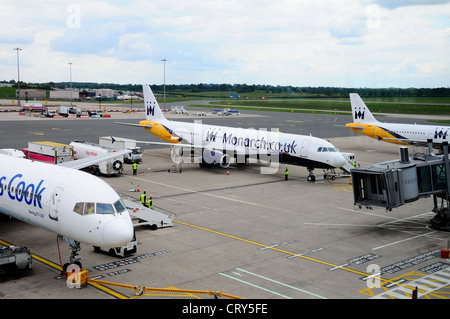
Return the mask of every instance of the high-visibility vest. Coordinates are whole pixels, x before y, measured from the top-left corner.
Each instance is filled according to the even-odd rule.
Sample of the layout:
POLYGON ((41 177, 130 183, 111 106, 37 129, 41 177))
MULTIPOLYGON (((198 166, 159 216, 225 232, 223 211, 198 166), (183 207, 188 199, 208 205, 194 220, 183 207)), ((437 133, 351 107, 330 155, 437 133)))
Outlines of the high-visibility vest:
POLYGON ((141 203, 144 204, 145 204, 146 199, 146 195, 145 194, 141 194, 141 203))
POLYGON ((137 163, 133 163, 133 169, 136 170, 137 168, 137 163))
POLYGON ((153 207, 152 202, 152 200, 150 199, 146 202, 148 203, 148 207, 151 208, 153 207))
POLYGON ((289 170, 287 168, 285 171, 285 175, 288 175, 289 174, 289 170))

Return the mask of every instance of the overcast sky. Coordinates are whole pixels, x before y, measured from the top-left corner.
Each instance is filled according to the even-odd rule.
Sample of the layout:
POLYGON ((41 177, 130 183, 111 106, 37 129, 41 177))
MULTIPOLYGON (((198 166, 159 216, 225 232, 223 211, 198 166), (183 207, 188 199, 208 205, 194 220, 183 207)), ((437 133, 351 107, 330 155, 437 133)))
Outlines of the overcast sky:
POLYGON ((17 80, 17 52, 14 48, 20 47, 20 79, 26 82, 70 81, 69 62, 72 62, 72 80, 81 82, 140 83, 159 84, 164 83, 164 58, 167 84, 216 83, 234 83, 304 86, 365 87, 450 87, 450 0, 308 0, 171 0, 80 0, 59 1, 49 0, 30 1, 20 0, 0 0, 0 80, 17 80))

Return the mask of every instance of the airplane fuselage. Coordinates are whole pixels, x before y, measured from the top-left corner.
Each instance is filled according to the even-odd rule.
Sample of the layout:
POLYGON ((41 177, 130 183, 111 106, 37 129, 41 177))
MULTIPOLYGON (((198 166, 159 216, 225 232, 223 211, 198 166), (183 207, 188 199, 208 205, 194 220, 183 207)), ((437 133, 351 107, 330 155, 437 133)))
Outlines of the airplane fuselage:
POLYGON ((56 165, 38 162, 4 155, 0 155, 0 212, 15 218, 48 230, 76 241, 98 246, 115 247, 126 244, 131 240, 133 233, 133 228, 130 216, 117 194, 110 186, 100 179, 85 172, 56 165))
POLYGON ((220 151, 236 158, 238 162, 240 156, 243 160, 245 156, 263 159, 267 159, 272 155, 280 155, 279 162, 314 168, 320 168, 327 169, 341 167, 346 161, 342 154, 338 153, 333 145, 325 140, 311 136, 283 133, 276 131, 236 128, 198 123, 190 123, 166 120, 159 122, 148 120, 144 120, 139 123, 148 131, 161 139, 170 143, 179 143, 182 141, 192 145, 200 145, 206 149, 212 149, 220 151), (151 126, 151 128, 144 127, 151 126))
POLYGON ((421 141, 425 142, 430 139, 431 139, 433 143, 439 144, 445 141, 450 141, 450 127, 429 125, 386 123, 377 122, 375 123, 349 123, 345 126, 353 131, 376 139, 395 144, 406 145, 412 144, 413 143, 408 141, 421 141))

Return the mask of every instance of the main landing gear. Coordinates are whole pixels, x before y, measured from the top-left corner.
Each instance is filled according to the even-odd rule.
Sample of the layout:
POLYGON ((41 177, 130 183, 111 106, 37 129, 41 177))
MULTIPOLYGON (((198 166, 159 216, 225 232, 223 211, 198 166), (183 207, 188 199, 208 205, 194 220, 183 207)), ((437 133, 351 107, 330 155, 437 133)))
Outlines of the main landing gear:
POLYGON ((315 182, 313 181, 315 181, 315 177, 313 173, 314 168, 310 168, 308 167, 307 169, 309 173, 308 178, 307 176, 307 181, 315 182))
MULTIPOLYGON (((59 252, 59 239, 64 239, 69 245, 69 249, 71 250, 71 254, 69 258, 70 263, 65 263, 62 267, 62 274, 63 276, 67 276, 68 271, 70 273, 75 269, 81 270, 82 266, 80 262, 81 258, 78 253, 81 250, 80 243, 69 238, 58 235, 57 237, 58 249, 58 254, 59 252)), ((61 256, 59 256, 60 258, 60 263, 61 261, 61 256)))

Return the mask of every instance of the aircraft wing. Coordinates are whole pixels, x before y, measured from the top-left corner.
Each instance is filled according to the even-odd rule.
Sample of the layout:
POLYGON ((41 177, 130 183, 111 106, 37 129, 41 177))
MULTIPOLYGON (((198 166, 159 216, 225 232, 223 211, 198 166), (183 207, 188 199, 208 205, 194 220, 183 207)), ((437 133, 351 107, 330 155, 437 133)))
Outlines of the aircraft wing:
POLYGON ((382 140, 389 141, 396 141, 405 143, 413 145, 420 145, 425 146, 427 145, 427 141, 425 140, 418 140, 402 138, 381 138, 382 140))
POLYGON ((113 158, 119 157, 132 152, 132 151, 127 149, 125 150, 117 151, 112 153, 105 156, 95 157, 94 156, 81 159, 57 164, 58 166, 76 169, 79 169, 87 167, 91 165, 99 163, 110 159, 113 158))

